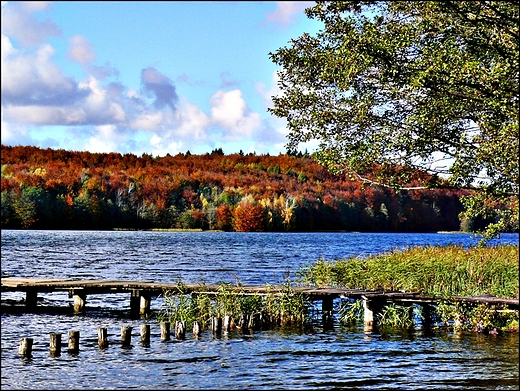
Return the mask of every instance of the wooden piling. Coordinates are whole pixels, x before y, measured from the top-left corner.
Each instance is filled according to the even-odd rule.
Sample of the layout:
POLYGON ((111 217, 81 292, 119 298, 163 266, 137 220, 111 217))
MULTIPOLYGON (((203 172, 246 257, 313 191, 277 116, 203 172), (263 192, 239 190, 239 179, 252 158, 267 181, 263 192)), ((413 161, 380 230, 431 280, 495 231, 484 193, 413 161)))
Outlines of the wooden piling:
POLYGON ((108 347, 108 339, 107 328, 105 327, 98 327, 97 332, 98 330, 98 344, 99 348, 103 348, 101 349, 108 347))
POLYGON ((75 313, 84 311, 86 303, 86 295, 82 293, 75 293, 74 296, 74 304, 73 308, 75 313))
POLYGON ((27 309, 35 309, 37 306, 37 299, 38 301, 37 294, 38 292, 35 290, 30 290, 26 292, 25 305, 27 309))
POLYGON ((121 340, 122 346, 123 346, 127 347, 131 345, 131 338, 132 326, 122 326, 121 329, 121 340))
POLYGON ((256 314, 251 314, 249 318, 248 328, 252 330, 256 330, 260 328, 260 313, 254 313, 256 314))
POLYGON ((323 327, 327 329, 330 329, 333 325, 333 298, 331 297, 323 297, 322 302, 322 319, 323 327))
POLYGON ((170 340, 170 322, 162 322, 160 323, 161 331, 161 341, 166 341, 170 340))
POLYGON ((229 315, 225 315, 223 318, 222 331, 226 333, 230 331, 231 327, 231 316, 229 315))
POLYGON ((383 300, 370 299, 366 297, 363 297, 364 321, 364 329, 367 333, 377 329, 378 325, 377 324, 377 315, 380 311, 384 304, 383 300))
POLYGON ((217 335, 221 334, 222 330, 222 318, 218 317, 212 317, 211 320, 211 329, 213 333, 213 334, 217 335))
POLYGON ((433 321, 432 314, 432 308, 430 304, 426 303, 422 304, 424 305, 421 305, 422 310, 421 312, 422 316, 422 320, 421 321, 423 330, 430 330, 432 326, 433 321))
POLYGON ((58 333, 52 332, 50 334, 50 355, 54 357, 59 356, 61 353, 61 349, 62 333, 58 333))
POLYGON ((192 332, 195 339, 198 339, 200 332, 200 326, 198 321, 194 321, 193 324, 192 332))
POLYGON ((142 293, 141 291, 140 302, 140 307, 139 311, 140 315, 144 315, 149 313, 150 312, 151 304, 151 295, 142 293))
POLYGON ((177 321, 175 325, 175 338, 181 340, 185 338, 186 326, 186 322, 184 321, 177 321))
POLYGON ((76 330, 70 330, 68 333, 68 352, 71 353, 78 353, 79 351, 79 345, 80 331, 76 330))
POLYGON ((150 324, 143 324, 145 325, 141 325, 140 331, 141 339, 142 344, 147 345, 151 344, 150 343, 150 324))
POLYGON ((31 357, 32 355, 33 338, 21 338, 19 346, 19 351, 18 349, 19 355, 20 355, 24 357, 31 357))

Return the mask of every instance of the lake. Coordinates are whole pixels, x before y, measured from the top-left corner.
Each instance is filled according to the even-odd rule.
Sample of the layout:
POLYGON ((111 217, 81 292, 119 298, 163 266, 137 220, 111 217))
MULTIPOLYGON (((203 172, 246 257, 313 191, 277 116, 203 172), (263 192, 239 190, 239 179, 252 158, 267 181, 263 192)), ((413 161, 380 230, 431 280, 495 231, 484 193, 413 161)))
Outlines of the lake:
MULTIPOLYGON (((138 331, 144 320, 129 319, 129 295, 115 294, 98 297, 87 296, 87 314, 43 314, 2 313, 1 389, 333 389, 344 388, 364 390, 391 389, 519 389, 519 334, 489 335, 443 331, 425 332, 419 328, 410 332, 383 334, 344 327, 336 323, 332 330, 324 330, 318 321, 304 330, 284 329, 244 333, 236 331, 217 338, 205 330, 197 341, 187 333, 186 340, 161 342, 159 325, 154 318, 149 319, 151 327, 151 342, 149 346, 141 345, 138 331), (80 330, 80 352, 72 355, 64 349, 59 357, 49 356, 49 332, 61 332, 66 346, 68 330, 80 330), (18 344, 22 337, 34 337, 33 358, 25 359, 18 356, 18 344), (117 343, 122 325, 133 326, 132 347, 124 348, 117 343), (111 345, 106 349, 98 349, 97 342, 97 327, 107 327, 111 345)), ((281 283, 298 269, 320 258, 331 259, 372 254, 412 246, 457 244, 467 246, 475 245, 479 239, 467 234, 304 233, 153 232, 149 231, 30 231, 2 230, 1 241, 2 275, 19 277, 106 279, 196 283, 237 282, 252 284, 281 283)), ((39 306, 67 306, 71 301, 66 293, 43 294, 39 306)), ((507 234, 489 244, 518 243, 518 234, 507 234)), ((152 299, 152 310, 159 310, 162 304, 161 299, 152 299)), ((17 293, 4 293, 2 299, 20 299, 17 293)))

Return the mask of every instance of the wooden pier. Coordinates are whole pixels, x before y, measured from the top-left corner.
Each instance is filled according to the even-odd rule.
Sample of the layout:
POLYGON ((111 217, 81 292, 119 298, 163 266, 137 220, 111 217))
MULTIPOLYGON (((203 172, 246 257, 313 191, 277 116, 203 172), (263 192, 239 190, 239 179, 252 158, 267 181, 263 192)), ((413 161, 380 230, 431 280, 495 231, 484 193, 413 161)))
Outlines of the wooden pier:
MULTIPOLYGON (((95 295, 115 293, 130 293, 130 312, 135 315, 143 315, 149 313, 152 298, 160 295, 167 291, 174 293, 190 294, 195 293, 217 294, 220 285, 214 284, 182 284, 182 288, 176 283, 171 283, 143 281, 99 280, 53 279, 3 277, 1 281, 1 292, 25 292, 25 308, 29 311, 37 309, 38 293, 68 292, 69 298, 73 298, 73 312, 84 312, 88 295, 95 295)), ((434 303, 442 298, 425 296, 415 292, 393 292, 373 291, 335 288, 295 287, 291 288, 297 293, 302 293, 311 301, 321 301, 323 315, 332 313, 334 299, 342 298, 363 299, 365 313, 364 318, 365 324, 369 325, 373 323, 376 314, 383 304, 390 302, 424 305, 434 303)), ((491 304, 504 304, 513 309, 519 309, 519 299, 505 299, 487 296, 475 297, 450 297, 448 300, 486 303, 491 304)), ((284 287, 240 285, 240 294, 257 294, 280 293, 284 287)))

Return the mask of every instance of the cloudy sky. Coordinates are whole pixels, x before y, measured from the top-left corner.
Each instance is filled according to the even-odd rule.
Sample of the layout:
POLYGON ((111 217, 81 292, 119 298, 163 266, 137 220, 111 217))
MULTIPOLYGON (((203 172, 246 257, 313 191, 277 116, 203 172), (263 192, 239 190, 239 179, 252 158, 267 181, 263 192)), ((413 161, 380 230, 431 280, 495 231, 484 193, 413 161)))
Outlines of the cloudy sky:
POLYGON ((1 13, 2 42, 1 89, 1 142, 6 145, 33 145, 38 147, 93 152, 148 153, 157 156, 189 151, 198 155, 221 147, 225 153, 248 152, 277 154, 285 152, 285 122, 269 114, 266 110, 271 104, 271 96, 277 94, 276 75, 277 66, 267 56, 304 32, 315 34, 322 26, 304 15, 303 10, 314 2, 108 2, 75 2, 2 2, 1 13))

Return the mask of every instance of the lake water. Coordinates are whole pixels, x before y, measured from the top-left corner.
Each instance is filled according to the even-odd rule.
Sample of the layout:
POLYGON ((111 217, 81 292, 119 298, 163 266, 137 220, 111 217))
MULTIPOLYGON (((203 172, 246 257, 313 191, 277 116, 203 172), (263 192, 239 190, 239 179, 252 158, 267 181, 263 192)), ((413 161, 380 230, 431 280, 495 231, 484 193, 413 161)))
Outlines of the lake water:
MULTIPOLYGON (((381 389, 519 389, 519 334, 489 335, 443 331, 424 332, 419 328, 411 332, 387 334, 369 333, 335 324, 333 330, 324 330, 318 321, 304 330, 285 329, 247 333, 233 332, 217 338, 205 330, 197 341, 187 333, 186 340, 161 342, 159 324, 151 318, 151 342, 149 346, 141 345, 138 331, 144 320, 129 319, 129 295, 115 294, 98 297, 87 296, 87 314, 19 313, 1 313, 1 389, 342 389, 374 390, 381 389), (80 330, 80 352, 72 355, 64 349, 59 357, 49 356, 49 332, 61 332, 66 346, 68 330, 80 330), (33 358, 23 359, 17 353, 21 337, 34 337, 33 358), (118 342, 122 325, 133 326, 131 347, 125 349, 118 342), (107 327, 111 345, 106 349, 98 349, 97 342, 97 327, 107 327)), ((470 247, 479 240, 467 234, 284 233, 162 232, 138 231, 25 231, 1 230, 1 275, 20 277, 107 279, 197 283, 225 282, 251 284, 280 283, 299 268, 320 258, 331 259, 372 254, 412 246, 459 244, 470 247)), ((71 301, 66 293, 43 294, 39 306, 67 306, 71 301)), ((518 235, 508 234, 490 244, 518 243, 518 235)), ((21 299, 16 293, 2 293, 2 299, 21 299)), ((153 299, 152 311, 161 307, 160 299, 153 299)))

